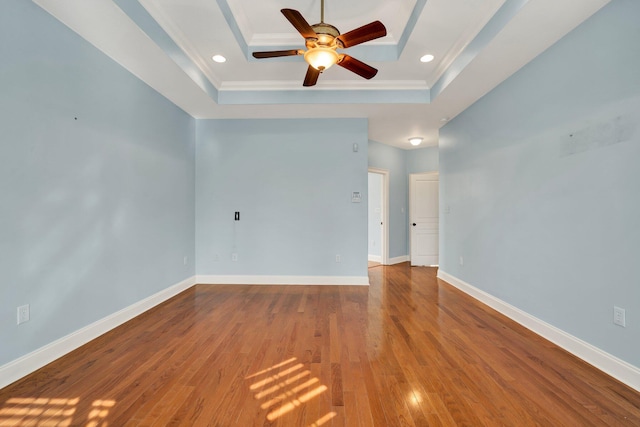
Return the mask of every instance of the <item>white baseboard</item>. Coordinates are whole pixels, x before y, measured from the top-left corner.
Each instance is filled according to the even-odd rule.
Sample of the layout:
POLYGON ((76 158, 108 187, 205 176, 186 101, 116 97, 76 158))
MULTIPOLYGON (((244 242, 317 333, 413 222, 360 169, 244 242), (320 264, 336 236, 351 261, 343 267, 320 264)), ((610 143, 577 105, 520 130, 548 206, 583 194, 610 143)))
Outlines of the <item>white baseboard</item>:
POLYGON ((362 285, 369 286, 369 276, 274 276, 252 275, 198 275, 196 278, 198 284, 211 284, 252 285, 362 285))
POLYGON ((630 364, 598 348, 511 305, 439 269, 437 277, 457 288, 534 332, 611 376, 626 384, 636 390, 640 392, 640 368, 630 364))
POLYGON ((382 258, 381 256, 368 254, 368 261, 377 262, 382 262, 382 258))
POLYGON ((387 265, 392 265, 401 263, 405 262, 410 261, 410 259, 409 255, 403 255, 405 256, 401 256, 392 258, 389 259, 389 264, 387 265))
POLYGON ((33 372, 38 369, 85 344, 176 295, 196 284, 195 275, 155 294, 65 336, 38 349, 4 365, 0 366, 0 389, 33 372))

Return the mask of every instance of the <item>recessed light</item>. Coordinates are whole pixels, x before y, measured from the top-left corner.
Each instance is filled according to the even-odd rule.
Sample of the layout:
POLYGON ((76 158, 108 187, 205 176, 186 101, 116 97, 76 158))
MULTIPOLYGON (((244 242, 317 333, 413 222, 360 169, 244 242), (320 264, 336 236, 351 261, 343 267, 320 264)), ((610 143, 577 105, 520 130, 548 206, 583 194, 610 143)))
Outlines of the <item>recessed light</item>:
POLYGON ((421 62, 426 63, 433 61, 434 57, 434 55, 428 54, 423 56, 420 59, 421 62))
POLYGON ((413 137, 408 139, 411 145, 416 146, 420 145, 423 140, 423 138, 419 137, 413 137))
POLYGON ((212 57, 213 61, 214 61, 218 63, 222 63, 226 62, 226 58, 224 56, 220 55, 215 55, 212 57))

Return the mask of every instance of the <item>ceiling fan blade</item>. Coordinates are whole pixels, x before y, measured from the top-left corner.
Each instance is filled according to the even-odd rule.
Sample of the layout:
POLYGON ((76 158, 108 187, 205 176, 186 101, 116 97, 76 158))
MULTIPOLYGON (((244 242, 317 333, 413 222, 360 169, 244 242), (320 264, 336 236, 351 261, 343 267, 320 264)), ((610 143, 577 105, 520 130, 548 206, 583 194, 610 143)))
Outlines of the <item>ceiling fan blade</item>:
POLYGON ((337 37, 337 38, 342 44, 345 49, 362 43, 386 36, 387 32, 385 26, 379 21, 375 21, 368 24, 348 32, 337 37))
POLYGON ((377 74, 378 70, 346 54, 342 54, 337 65, 341 66, 346 69, 353 72, 366 79, 371 79, 377 74))
POLYGON ((299 11, 291 9, 282 9, 281 11, 286 18, 297 30, 305 39, 310 38, 317 38, 317 35, 313 29, 305 19, 299 11))
POLYGON ((300 54, 300 50, 282 50, 278 51, 269 51, 253 52, 252 54, 254 58, 262 59, 263 58, 268 58, 288 56, 294 56, 300 54))
POLYGON ((314 86, 317 82, 318 78, 320 74, 320 71, 311 66, 309 66, 307 70, 303 84, 303 86, 307 87, 310 86, 314 86))

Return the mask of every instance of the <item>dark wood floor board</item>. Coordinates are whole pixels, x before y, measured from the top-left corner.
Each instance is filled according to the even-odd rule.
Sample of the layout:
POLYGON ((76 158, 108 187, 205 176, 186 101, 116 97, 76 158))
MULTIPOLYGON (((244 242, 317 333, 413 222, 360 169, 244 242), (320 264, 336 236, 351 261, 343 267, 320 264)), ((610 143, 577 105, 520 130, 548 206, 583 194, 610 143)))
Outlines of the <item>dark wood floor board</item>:
POLYGON ((425 426, 640 426, 640 394, 597 370, 436 277, 437 268, 413 268, 406 264, 369 268, 371 286, 275 286, 197 285, 0 391, 0 425, 46 425, 181 426, 425 426))

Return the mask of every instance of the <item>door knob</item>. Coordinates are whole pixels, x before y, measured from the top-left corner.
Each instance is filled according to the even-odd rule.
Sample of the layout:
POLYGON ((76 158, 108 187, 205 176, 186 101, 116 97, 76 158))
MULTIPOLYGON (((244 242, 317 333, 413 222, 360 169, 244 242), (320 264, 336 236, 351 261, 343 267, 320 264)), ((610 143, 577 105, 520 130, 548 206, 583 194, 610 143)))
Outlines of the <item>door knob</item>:
POLYGON ((416 223, 411 224, 414 226, 416 226, 416 223))

